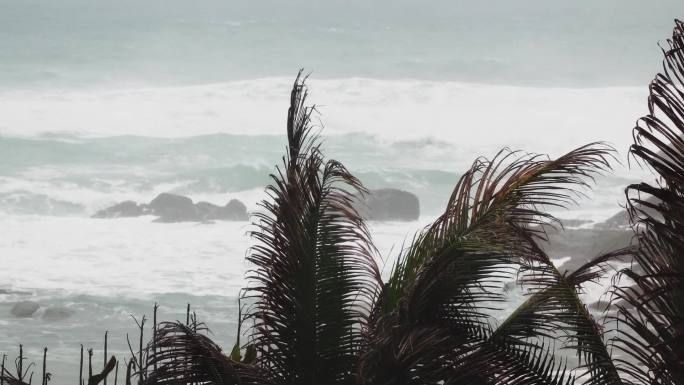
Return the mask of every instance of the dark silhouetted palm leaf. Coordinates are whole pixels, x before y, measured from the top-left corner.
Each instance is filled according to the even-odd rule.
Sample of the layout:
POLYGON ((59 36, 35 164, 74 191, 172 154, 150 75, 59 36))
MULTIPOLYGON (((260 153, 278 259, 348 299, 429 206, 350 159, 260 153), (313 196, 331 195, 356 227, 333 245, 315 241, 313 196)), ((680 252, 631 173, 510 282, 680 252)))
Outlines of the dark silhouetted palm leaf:
MULTIPOLYGON (((538 243, 547 239, 545 230, 559 222, 547 210, 570 205, 597 174, 609 169, 612 148, 600 143, 583 146, 556 159, 503 150, 491 160, 478 158, 458 182, 443 214, 416 236, 411 244, 399 257, 386 284, 381 280, 367 228, 353 205, 356 195, 366 193, 361 183, 338 162, 324 159, 311 123, 314 108, 305 106, 307 92, 300 72, 293 86, 287 120, 288 148, 281 167, 277 169, 260 213, 255 214, 254 244, 247 259, 253 265, 243 299, 249 303, 239 325, 249 325, 248 343, 241 347, 239 341, 228 357, 203 334, 183 324, 163 324, 149 350, 148 368, 157 367, 148 378, 149 383, 270 384, 278 385, 351 384, 542 384, 565 385, 579 381, 586 384, 621 384, 619 371, 632 366, 615 366, 604 340, 603 326, 590 315, 578 294, 586 283, 595 281, 604 275, 608 262, 631 252, 625 249, 600 256, 570 273, 560 273, 538 243), (492 314, 503 300, 501 281, 513 279, 531 290, 528 299, 498 326, 492 314), (556 354, 561 347, 577 354, 576 365, 556 354)), ((666 236, 653 238, 661 242, 666 236)))
MULTIPOLYGON (((373 384, 454 383, 467 379, 472 383, 563 383, 568 381, 543 346, 521 343, 505 344, 505 339, 491 339, 491 316, 486 313, 487 308, 504 299, 498 289, 501 280, 513 277, 520 265, 540 277, 552 263, 536 242, 545 239, 544 226, 557 220, 544 209, 567 206, 597 172, 609 168, 610 149, 601 144, 591 144, 577 149, 555 160, 533 155, 522 155, 504 150, 491 161, 478 159, 458 183, 443 215, 418 236, 397 263, 374 311, 368 336, 369 342, 361 364, 361 376, 373 384), (480 357, 475 367, 471 358, 480 357), (500 351, 518 353, 508 355, 500 351)), ((553 310, 566 313, 579 304, 566 298, 577 294, 572 284, 563 296, 554 295, 566 301, 553 303, 553 310)), ((558 273, 550 287, 567 286, 558 273)))
MULTIPOLYGON (((542 269, 535 269, 534 274, 522 280, 525 284, 537 287, 532 295, 507 318, 492 334, 481 348, 489 355, 494 354, 516 356, 508 352, 518 347, 527 350, 540 351, 536 353, 541 355, 545 347, 554 344, 559 348, 572 349, 576 351, 578 360, 578 368, 577 380, 585 384, 618 384, 622 382, 604 340, 603 326, 594 319, 578 296, 578 292, 585 283, 595 281, 602 277, 606 271, 608 262, 632 255, 633 250, 629 248, 602 255, 586 263, 570 274, 564 276, 551 263, 542 269), (500 352, 501 347, 509 347, 505 353, 500 352)), ((479 351, 471 360, 474 367, 481 366, 482 355, 479 351)), ((504 365, 497 368, 504 374, 510 372, 504 365)))
POLYGON ((273 177, 273 184, 266 189, 271 198, 261 204, 265 212, 256 214, 256 231, 251 233, 256 242, 247 258, 256 268, 247 274, 251 284, 246 291, 246 297, 255 300, 254 305, 248 310, 246 319, 253 323, 250 343, 255 347, 258 354, 256 365, 266 370, 273 382, 280 384, 314 385, 323 384, 350 384, 363 342, 362 331, 379 286, 379 275, 368 233, 363 220, 352 205, 355 194, 364 192, 363 185, 338 162, 324 159, 311 126, 312 107, 305 107, 306 90, 299 76, 293 88, 287 122, 288 136, 288 155, 273 177))
POLYGON ((233 360, 224 354, 220 347, 203 334, 206 329, 201 325, 187 325, 178 322, 174 323, 162 323, 157 330, 154 345, 149 348, 150 356, 146 363, 148 370, 154 368, 144 381, 148 385, 177 385, 196 384, 219 385, 269 385, 266 375, 256 367, 233 360))
POLYGON ((640 247, 636 257, 640 269, 626 269, 623 274, 634 282, 633 286, 615 287, 616 300, 623 301, 619 306, 618 325, 626 325, 627 329, 620 327, 614 344, 629 357, 618 360, 621 370, 639 383, 650 384, 684 384, 684 126, 684 23, 677 21, 672 37, 664 51, 664 71, 656 76, 650 86, 649 114, 640 119, 634 131, 635 144, 630 149, 631 154, 641 163, 652 169, 657 175, 656 183, 642 183, 629 186, 627 192, 632 223, 637 232, 640 247))

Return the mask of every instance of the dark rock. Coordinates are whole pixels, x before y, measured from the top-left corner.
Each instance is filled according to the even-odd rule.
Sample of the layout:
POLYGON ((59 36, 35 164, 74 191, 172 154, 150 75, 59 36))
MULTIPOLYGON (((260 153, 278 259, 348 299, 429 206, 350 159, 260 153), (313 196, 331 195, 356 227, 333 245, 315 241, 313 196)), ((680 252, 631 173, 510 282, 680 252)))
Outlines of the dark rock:
POLYGON ((419 200, 414 194, 401 190, 388 188, 384 189, 372 190, 362 199, 358 203, 357 208, 361 214, 370 220, 387 221, 413 221, 419 219, 420 211, 419 200))
POLYGON ((53 306, 54 307, 49 307, 44 310, 42 317, 44 320, 55 321, 63 320, 68 318, 72 316, 75 312, 70 309, 65 307, 53 306))
POLYGON ((218 212, 222 207, 208 202, 198 202, 195 206, 198 215, 201 220, 210 220, 215 219, 216 214, 217 210, 218 212))
POLYGON ((167 193, 161 193, 148 204, 150 213, 159 217, 156 221, 161 222, 197 221, 201 219, 197 209, 190 198, 179 195, 167 193))
MULTIPOLYGON (((629 214, 626 210, 622 210, 617 213, 604 222, 595 225, 595 228, 602 229, 628 229, 631 227, 629 214)), ((642 204, 638 204, 636 208, 643 211, 643 213, 657 219, 662 218, 658 211, 654 209, 642 204)), ((652 197, 650 197, 645 200, 649 204, 657 204, 658 200, 652 197)))
POLYGON ((629 221, 629 215, 626 210, 622 210, 611 217, 605 221, 601 223, 596 224, 594 227, 598 229, 624 229, 628 228, 630 224, 629 221))
POLYGON ((141 205, 133 201, 125 201, 105 209, 98 211, 93 217, 100 218, 111 218, 134 217, 145 215, 147 210, 147 205, 141 205))
POLYGON ((246 207, 243 203, 234 199, 224 206, 220 206, 205 202, 200 202, 195 205, 200 219, 205 221, 212 220, 243 221, 248 219, 246 207))
POLYGON ((11 310, 11 314, 15 316, 15 317, 24 318, 32 317, 40 307, 40 305, 33 301, 23 301, 15 303, 11 310))
POLYGON ((97 212, 93 217, 102 218, 110 218, 133 217, 144 215, 154 215, 158 217, 155 222, 209 221, 214 220, 245 221, 249 218, 246 207, 240 200, 233 199, 224 206, 220 206, 207 202, 200 202, 195 205, 190 198, 176 194, 166 193, 161 193, 148 204, 141 204, 131 201, 126 201, 97 212))
POLYGON ((545 252, 552 258, 571 257, 570 260, 562 265, 561 269, 565 271, 573 271, 591 259, 597 256, 610 251, 629 246, 632 242, 633 232, 629 230, 607 230, 592 228, 594 229, 579 229, 549 230, 548 235, 549 241, 541 245, 545 252))
POLYGON ((249 219, 246 206, 240 201, 236 199, 232 199, 224 206, 222 211, 225 219, 230 220, 243 220, 245 221, 249 219))

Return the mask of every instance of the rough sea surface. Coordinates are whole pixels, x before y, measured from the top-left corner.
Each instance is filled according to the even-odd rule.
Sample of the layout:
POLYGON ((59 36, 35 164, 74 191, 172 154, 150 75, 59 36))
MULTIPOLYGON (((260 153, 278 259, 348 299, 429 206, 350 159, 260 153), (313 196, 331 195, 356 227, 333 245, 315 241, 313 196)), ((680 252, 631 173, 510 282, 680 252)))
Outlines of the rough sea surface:
MULTIPOLYGON (((558 217, 598 223, 620 210, 627 183, 651 177, 625 158, 635 120, 646 112, 647 83, 660 68, 660 42, 669 35, 674 17, 684 17, 681 0, 664 0, 652 5, 639 0, 603 0, 590 3, 533 0, 477 2, 456 0, 434 2, 429 6, 417 1, 264 1, 98 0, 0 0, 0 353, 13 358, 22 342, 30 359, 36 362, 47 344, 52 384, 64 385, 76 382, 80 344, 94 349, 99 364, 104 331, 109 331, 110 353, 127 355, 126 333, 137 339, 133 316, 151 315, 153 303, 160 303, 159 319, 184 321, 187 302, 212 331, 218 342, 229 350, 235 338, 238 290, 244 286, 245 255, 250 245, 248 222, 185 223, 159 224, 150 217, 123 219, 93 219, 95 211, 124 200, 145 202, 166 191, 222 205, 236 197, 254 211, 275 166, 281 163, 285 147, 285 119, 290 87, 299 68, 305 67, 327 156, 344 162, 369 188, 396 187, 419 196, 422 216, 417 222, 370 223, 386 274, 403 244, 440 212, 460 175, 478 156, 493 157, 502 147, 557 156, 587 142, 607 141, 617 149, 614 173, 597 179, 594 191, 558 217), (31 318, 16 318, 10 311, 18 301, 36 301, 41 307, 31 318)), ((499 317, 504 317, 522 298, 514 290, 499 317)), ((583 296, 595 302, 604 290, 598 285, 583 296)), ((559 265, 573 255, 556 255, 559 265)))

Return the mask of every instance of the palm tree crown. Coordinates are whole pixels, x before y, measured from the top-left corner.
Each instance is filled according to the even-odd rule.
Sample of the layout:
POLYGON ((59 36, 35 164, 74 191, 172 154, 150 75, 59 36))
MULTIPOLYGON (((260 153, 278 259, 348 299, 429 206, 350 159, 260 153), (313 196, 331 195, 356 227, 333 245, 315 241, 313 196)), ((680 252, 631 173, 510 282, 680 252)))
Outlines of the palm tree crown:
MULTIPOLYGON (((255 242, 247 257, 253 268, 247 273, 249 283, 241 298, 238 340, 229 356, 203 333, 203 324, 162 323, 137 366, 141 384, 220 384, 323 385, 346 384, 392 385, 413 384, 684 384, 684 138, 684 23, 678 21, 665 53, 664 70, 650 85, 649 112, 636 126, 631 155, 657 173, 658 181, 628 186, 629 208, 638 246, 600 254, 572 272, 560 272, 540 245, 547 239, 546 231, 560 223, 548 210, 572 203, 597 175, 609 170, 614 151, 602 142, 583 146, 555 159, 503 149, 491 159, 478 158, 457 182, 442 214, 421 232, 400 253, 387 280, 381 278, 376 249, 358 207, 358 196, 368 193, 361 183, 339 162, 325 158, 311 120, 316 108, 306 105, 307 89, 300 71, 293 85, 287 117, 287 149, 255 217, 251 234, 255 242), (578 296, 586 285, 604 276, 614 260, 633 257, 638 266, 621 270, 611 290, 615 314, 605 320, 595 319, 578 296), (524 302, 511 313, 501 313, 501 282, 514 279, 527 290, 524 302)), ((131 361, 129 372, 137 367, 131 361)))

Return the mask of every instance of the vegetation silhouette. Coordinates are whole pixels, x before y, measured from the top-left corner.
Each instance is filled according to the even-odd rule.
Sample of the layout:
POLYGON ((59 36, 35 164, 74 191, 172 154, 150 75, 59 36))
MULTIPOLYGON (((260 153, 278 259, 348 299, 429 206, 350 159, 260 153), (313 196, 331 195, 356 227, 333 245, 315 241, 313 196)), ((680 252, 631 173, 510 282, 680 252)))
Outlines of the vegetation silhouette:
MULTIPOLYGON (((673 35, 664 49, 664 69, 650 85, 649 114, 638 121, 629 156, 654 171, 657 181, 630 185, 626 191, 636 246, 599 255, 572 272, 560 272, 540 246, 546 238, 546 230, 561 223, 547 210, 572 204, 597 175, 609 171, 614 150, 601 142, 583 146, 555 159, 503 149, 491 159, 478 158, 457 183, 443 213, 405 246, 386 281, 380 274, 378 254, 364 221, 355 207, 355 197, 367 190, 340 162, 326 159, 311 119, 316 107, 307 106, 307 89, 301 71, 293 85, 287 119, 287 152, 274 174, 251 233, 255 243, 247 257, 253 268, 247 273, 249 284, 241 294, 238 340, 229 355, 206 335, 206 327, 188 312, 187 322, 157 323, 155 311, 152 340, 143 347, 144 318, 140 323, 139 347, 126 364, 125 384, 262 384, 285 385, 356 384, 684 384, 684 23, 677 20, 673 35), (606 276, 617 261, 634 261, 637 265, 621 270, 614 279, 604 321, 593 318, 579 296, 585 286, 606 276), (501 322, 496 322, 497 304, 504 301, 500 282, 515 279, 527 292, 526 300, 501 322)), ((2 364, 2 382, 15 385, 30 383, 21 352, 15 376, 2 364)), ((88 385, 98 384, 116 366, 106 355, 103 373, 94 375, 90 364, 88 385)), ((43 384, 47 384, 50 375, 43 370, 43 384)))

